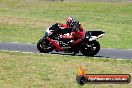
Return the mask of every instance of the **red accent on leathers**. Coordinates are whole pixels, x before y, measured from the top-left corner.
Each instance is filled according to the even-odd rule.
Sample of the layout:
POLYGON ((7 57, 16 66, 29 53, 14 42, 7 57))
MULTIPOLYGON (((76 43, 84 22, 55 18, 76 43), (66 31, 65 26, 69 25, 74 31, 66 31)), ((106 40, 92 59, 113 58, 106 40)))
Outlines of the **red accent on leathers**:
MULTIPOLYGON (((77 32, 72 31, 70 34, 71 35, 63 35, 62 38, 69 38, 73 40, 74 40, 72 44, 73 45, 74 45, 82 41, 84 37, 85 33, 85 31, 82 26, 81 23, 79 29, 77 32)), ((63 28, 62 29, 68 28, 70 27, 66 24, 62 24, 59 26, 63 28)))
POLYGON ((77 31, 74 36, 75 36, 76 39, 73 41, 72 45, 76 45, 77 44, 83 40, 85 35, 85 31, 77 31))

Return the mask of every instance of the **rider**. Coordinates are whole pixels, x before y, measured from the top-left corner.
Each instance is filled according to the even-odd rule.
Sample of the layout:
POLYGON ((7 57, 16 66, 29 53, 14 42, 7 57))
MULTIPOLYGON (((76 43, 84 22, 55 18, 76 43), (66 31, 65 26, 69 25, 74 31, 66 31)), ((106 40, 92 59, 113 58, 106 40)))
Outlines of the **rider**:
MULTIPOLYGON (((85 31, 82 26, 79 22, 79 21, 74 18, 70 16, 71 17, 66 18, 66 24, 60 24, 60 28, 66 30, 64 29, 68 29, 70 33, 68 34, 70 35, 63 35, 62 38, 71 38, 72 39, 69 43, 69 45, 74 47, 74 51, 77 51, 76 49, 76 45, 81 41, 83 40, 85 33, 85 31)), ((74 52, 76 53, 78 52, 74 52)))
POLYGON ((79 22, 79 21, 74 18, 70 16, 71 17, 66 18, 66 24, 60 24, 60 28, 66 30, 68 29, 70 33, 68 34, 70 35, 64 35, 61 37, 66 38, 72 38, 73 40, 71 45, 75 45, 76 44, 80 41, 81 41, 81 40, 83 37, 85 33, 85 32, 82 26, 79 22))

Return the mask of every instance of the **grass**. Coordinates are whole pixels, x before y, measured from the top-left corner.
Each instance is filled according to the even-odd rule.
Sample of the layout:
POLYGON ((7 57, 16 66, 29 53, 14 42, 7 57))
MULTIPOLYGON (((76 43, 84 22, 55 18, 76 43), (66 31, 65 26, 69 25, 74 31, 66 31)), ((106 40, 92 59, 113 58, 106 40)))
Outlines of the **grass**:
POLYGON ((28 42, 30 42, 34 43, 34 40, 38 40, 39 37, 43 37, 41 36, 40 35, 40 30, 42 34, 44 31, 40 28, 36 27, 18 26, 14 24, 13 25, 5 24, 0 24, 0 29, 2 29, 0 33, 0 37, 1 41, 5 42, 9 41, 8 42, 14 41, 23 42, 26 40, 28 42))
MULTIPOLYGON (((0 42, 26 42, 35 43, 43 36, 43 32, 45 31, 47 27, 54 23, 59 22, 64 23, 66 17, 70 16, 74 16, 79 19, 82 24, 86 30, 101 30, 106 32, 105 36, 99 40, 102 46, 106 48, 132 48, 131 44, 132 40, 131 35, 132 29, 131 31, 132 25, 132 3, 126 3, 118 2, 114 3, 100 2, 102 3, 96 2, 89 2, 91 3, 85 2, 86 3, 80 2, 44 2, 41 0, 35 1, 37 0, 0 0, 0 42)), ((72 56, 53 54, 34 54, 15 52, 6 52, 0 51, 0 88, 83 88, 97 88, 131 88, 132 83, 128 84, 100 84, 92 85, 94 84, 89 84, 82 86, 78 85, 75 79, 79 65, 81 64, 84 69, 85 69, 87 73, 92 74, 128 74, 132 75, 132 60, 121 60, 101 58, 96 58, 81 56, 72 56)))
MULTIPOLYGON (((70 56, 65 55, 40 54, 32 54, 26 53, 28 54, 16 52, 2 52, 1 50, 0 55, 0 87, 3 88, 82 88, 82 86, 81 86, 77 84, 75 79, 79 65, 81 64, 84 69, 85 69, 87 73, 92 74, 128 74, 132 75, 132 61, 130 60, 121 60, 121 61, 114 59, 105 59, 88 57, 80 56, 70 56)), ((132 83, 128 84, 95 84, 97 85, 91 84, 87 84, 83 86, 83 88, 88 88, 86 87, 95 88, 131 88, 132 84, 132 83)))
POLYGON ((83 25, 85 30, 101 30, 106 32, 105 36, 101 39, 99 40, 103 48, 132 48, 131 44, 132 40, 131 35, 132 29, 131 31, 132 25, 132 3, 128 3, 116 2, 113 3, 109 2, 89 2, 91 3, 85 2, 86 3, 80 2, 48 2, 36 1, 16 0, 11 0, 13 1, 7 0, 0 0, 0 41, 9 42, 26 42, 37 43, 38 40, 42 37, 43 33, 46 29, 48 27, 52 24, 58 22, 64 23, 65 22, 65 18, 69 16, 73 16, 79 19, 82 24, 83 25))

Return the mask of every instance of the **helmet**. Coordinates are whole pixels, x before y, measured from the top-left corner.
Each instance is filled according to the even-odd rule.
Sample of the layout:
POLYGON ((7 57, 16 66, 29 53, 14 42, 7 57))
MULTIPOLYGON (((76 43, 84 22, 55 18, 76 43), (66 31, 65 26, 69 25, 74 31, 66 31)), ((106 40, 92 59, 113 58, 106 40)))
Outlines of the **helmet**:
POLYGON ((73 26, 74 24, 75 22, 76 24, 76 20, 72 17, 71 16, 67 18, 66 17, 66 22, 69 26, 73 26))

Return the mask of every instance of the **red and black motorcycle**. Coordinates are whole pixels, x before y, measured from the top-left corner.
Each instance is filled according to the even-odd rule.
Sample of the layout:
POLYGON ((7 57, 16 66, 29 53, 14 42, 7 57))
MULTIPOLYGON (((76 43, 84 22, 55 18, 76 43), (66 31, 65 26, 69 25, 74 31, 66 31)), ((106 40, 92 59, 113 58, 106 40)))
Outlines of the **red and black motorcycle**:
POLYGON ((54 49, 56 52, 63 51, 66 53, 74 53, 75 51, 79 53, 80 51, 83 55, 88 56, 92 56, 96 55, 99 51, 100 50, 100 46, 99 42, 98 42, 95 40, 103 36, 104 34, 104 32, 102 31, 89 31, 85 32, 85 36, 82 41, 77 44, 76 45, 75 47, 70 45, 69 42, 73 39, 71 38, 61 38, 62 35, 70 35, 68 34, 72 32, 68 30, 70 29, 61 30, 57 22, 56 24, 55 24, 48 28, 43 37, 43 38, 40 39, 37 44, 37 49, 42 53, 48 53, 53 51, 54 49))

